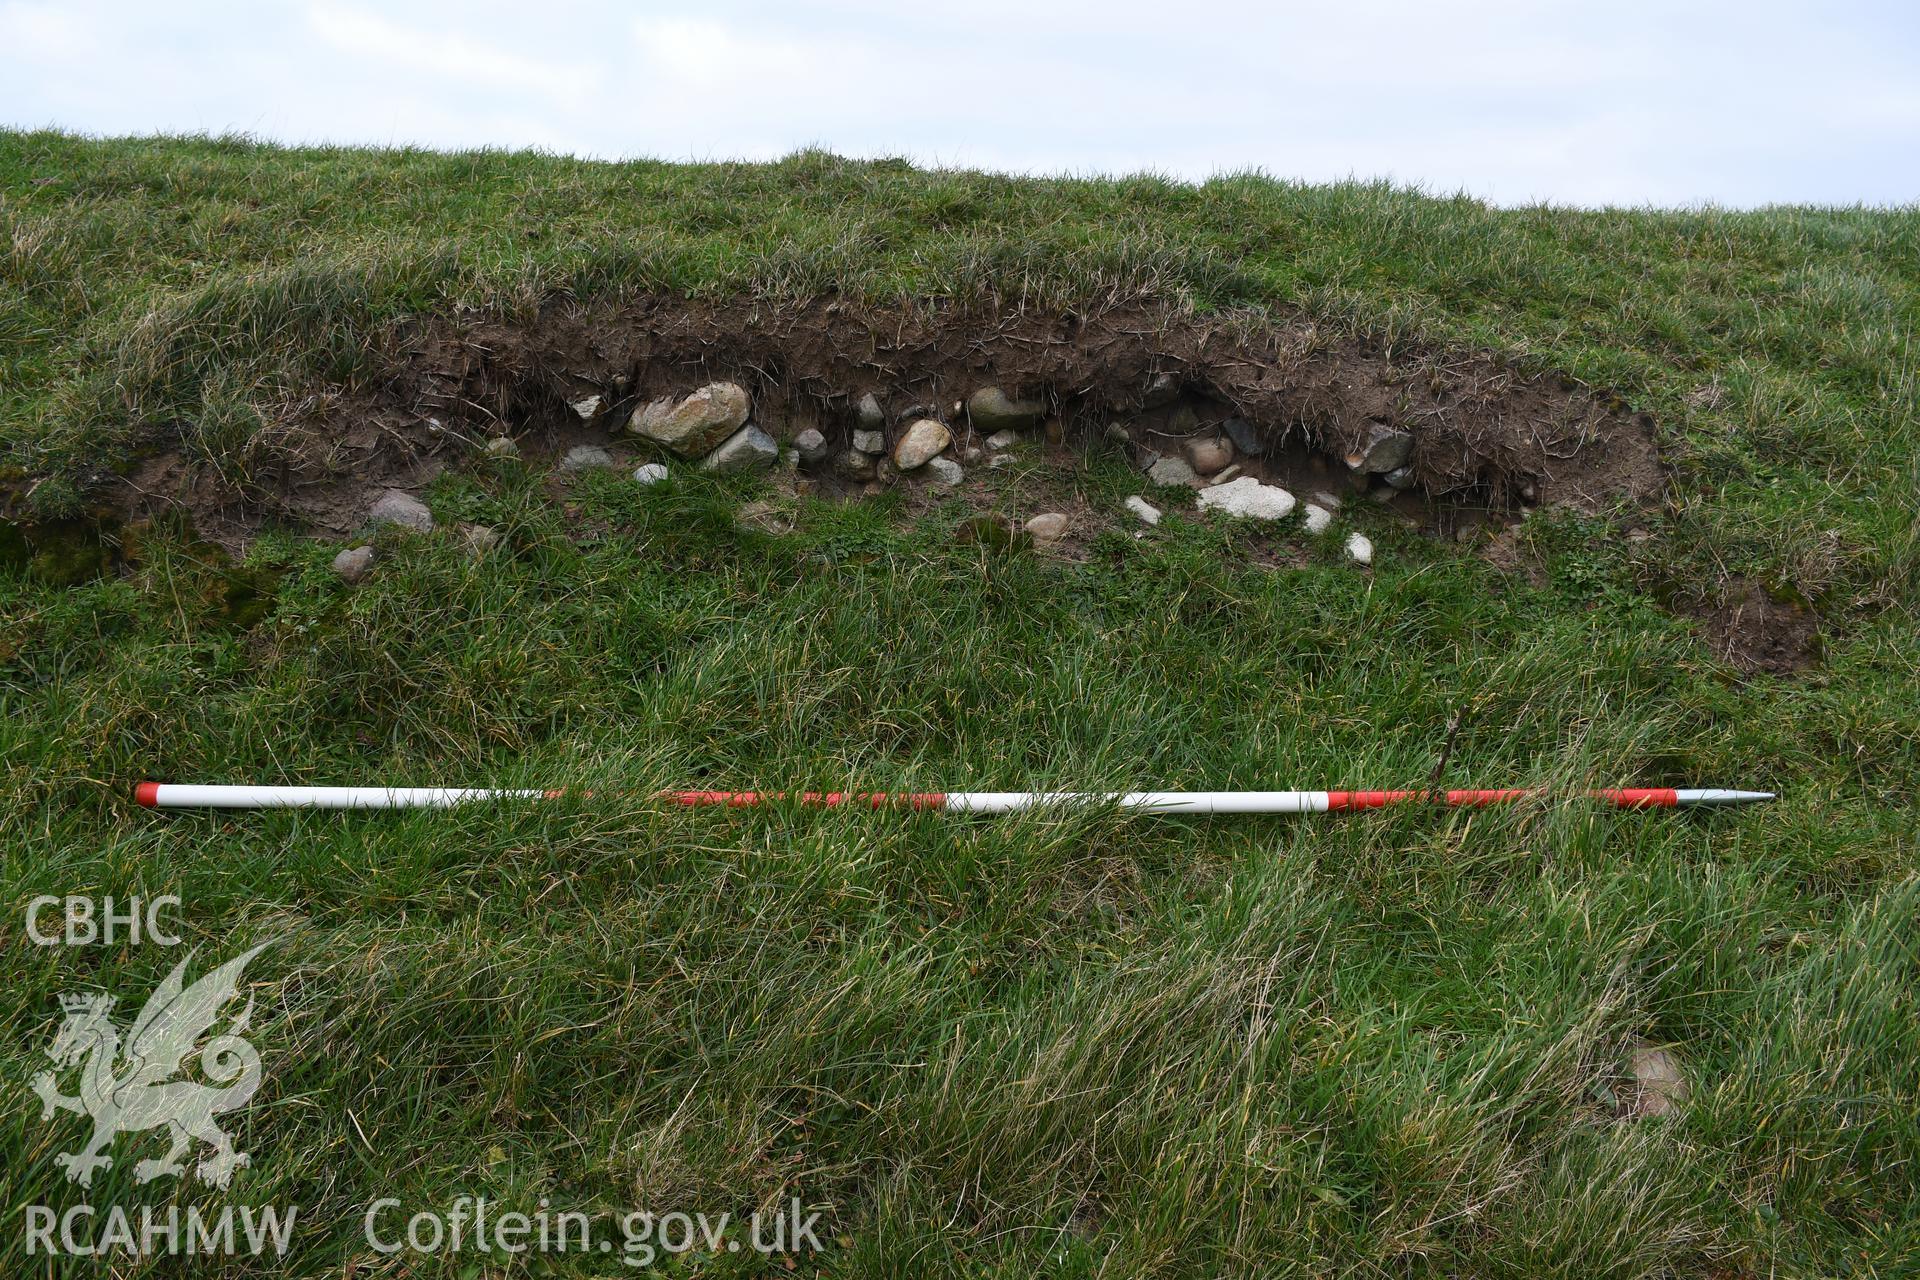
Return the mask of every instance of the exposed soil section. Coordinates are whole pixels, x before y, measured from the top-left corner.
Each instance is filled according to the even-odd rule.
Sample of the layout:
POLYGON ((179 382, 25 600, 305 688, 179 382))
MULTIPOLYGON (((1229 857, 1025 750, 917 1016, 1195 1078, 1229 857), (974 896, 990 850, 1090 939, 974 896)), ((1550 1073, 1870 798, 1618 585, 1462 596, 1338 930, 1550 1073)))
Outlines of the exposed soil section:
POLYGON ((874 392, 892 425, 922 415, 950 422, 962 451, 977 444, 958 403, 983 384, 1044 402, 1051 416, 1050 437, 1064 447, 1107 439, 1110 424, 1125 426, 1138 449, 1178 453, 1182 436, 1214 432, 1227 417, 1247 421, 1270 446, 1246 472, 1309 491, 1346 479, 1341 459, 1383 426, 1413 434, 1412 489, 1391 500, 1407 512, 1444 512, 1445 522, 1516 511, 1522 503, 1564 503, 1587 510, 1656 498, 1665 486, 1650 420, 1561 378, 1520 374, 1485 356, 1389 355, 1305 321, 1202 316, 1134 304, 1087 316, 1027 311, 1007 315, 909 303, 879 307, 829 299, 799 304, 645 297, 615 305, 556 302, 527 322, 480 316, 424 318, 395 330, 384 347, 385 374, 374 386, 314 396, 297 418, 258 438, 246 467, 252 482, 244 494, 164 453, 150 458, 129 478, 122 505, 141 510, 182 503, 205 535, 229 541, 275 516, 339 535, 362 523, 370 494, 387 487, 415 488, 498 433, 514 436, 535 457, 616 437, 636 405, 719 379, 739 383, 753 395, 753 421, 782 441, 815 426, 839 447, 848 439, 858 398, 874 392), (597 394, 604 406, 590 425, 567 404, 597 394))
POLYGON ((1744 672, 1792 673, 1819 662, 1824 645, 1817 615, 1804 603, 1784 593, 1770 591, 1762 584, 1750 578, 1734 577, 1721 584, 1715 597, 1693 603, 1684 611, 1696 621, 1696 629, 1722 660, 1744 672))

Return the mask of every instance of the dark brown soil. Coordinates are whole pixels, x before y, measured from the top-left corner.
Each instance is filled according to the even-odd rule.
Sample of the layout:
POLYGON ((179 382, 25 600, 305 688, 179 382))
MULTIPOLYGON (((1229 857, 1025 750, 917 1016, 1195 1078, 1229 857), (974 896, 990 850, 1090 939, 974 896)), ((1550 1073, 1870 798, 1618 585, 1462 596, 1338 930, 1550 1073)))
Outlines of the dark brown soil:
POLYGON ((1665 487, 1651 420, 1559 377, 1520 374, 1485 356, 1389 355, 1304 321, 1205 316, 1132 304, 1089 316, 1028 311, 1000 315, 909 303, 878 307, 828 299, 787 306, 755 301, 645 297, 618 305, 553 304, 525 323, 486 316, 430 317, 396 328, 383 347, 384 374, 370 387, 316 392, 302 413, 257 442, 244 492, 159 453, 135 470, 118 501, 131 514, 184 505, 202 535, 233 543, 274 517, 339 535, 359 526, 375 491, 418 487, 498 433, 513 435, 530 456, 555 455, 576 442, 632 441, 618 432, 637 404, 725 378, 753 394, 755 422, 780 439, 811 426, 844 443, 860 396, 873 391, 893 418, 917 403, 953 425, 963 447, 973 442, 957 403, 982 384, 1045 400, 1067 443, 1098 440, 1109 423, 1125 424, 1140 442, 1178 453, 1168 425, 1178 404, 1194 410, 1199 432, 1237 415, 1273 445, 1251 472, 1312 490, 1346 478, 1338 460, 1380 423, 1414 432, 1417 489, 1393 501, 1404 510, 1443 513, 1442 525, 1514 512, 1524 502, 1561 503, 1587 510, 1656 499, 1665 487), (1149 384, 1163 373, 1180 382, 1177 405, 1145 406, 1149 384), (566 403, 598 393, 606 404, 592 425, 581 422, 566 403))
POLYGON ((1695 603, 1685 611, 1696 621, 1696 629, 1722 660, 1744 672, 1792 673, 1819 662, 1824 648, 1818 616, 1802 602, 1770 591, 1753 579, 1735 576, 1722 583, 1714 597, 1695 603))

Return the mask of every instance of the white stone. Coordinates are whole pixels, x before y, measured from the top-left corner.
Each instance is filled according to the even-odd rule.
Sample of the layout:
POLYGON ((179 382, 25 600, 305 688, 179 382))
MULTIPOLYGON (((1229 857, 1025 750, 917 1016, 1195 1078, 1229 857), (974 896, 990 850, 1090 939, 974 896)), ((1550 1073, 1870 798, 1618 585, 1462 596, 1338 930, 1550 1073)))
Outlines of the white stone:
POLYGON ((1198 499, 1200 509, 1217 511, 1229 515, 1258 520, 1279 520, 1289 515, 1296 507, 1296 500, 1290 492, 1276 486, 1267 485, 1252 477, 1245 476, 1223 485, 1211 487, 1202 491, 1198 499))
POLYGON ((952 440, 952 434, 945 425, 936 420, 928 418, 913 422, 901 434, 895 444, 892 456, 893 463, 903 471, 913 470, 926 464, 946 449, 952 440))
POLYGON ((1333 512, 1316 503, 1308 503, 1305 508, 1305 529, 1312 534, 1324 533, 1331 525, 1334 517, 1333 512))
POLYGON ((1346 554, 1355 562, 1362 565, 1370 565, 1373 559, 1374 547, 1370 540, 1364 535, 1355 531, 1348 538, 1345 545, 1346 554))
POLYGON ((710 451, 738 431, 746 422, 750 409, 750 400, 746 391, 736 384, 722 382, 710 384, 677 401, 670 397, 652 402, 637 409, 630 420, 628 429, 664 444, 682 457, 694 457, 710 451))
POLYGON ((634 470, 632 478, 641 486, 650 486, 666 480, 670 474, 668 469, 663 463, 645 463, 634 470))
POLYGON ((885 440, 883 431, 875 429, 857 429, 852 432, 851 442, 854 449, 869 455, 877 455, 885 452, 885 440))
POLYGON ((1215 486, 1226 484, 1241 475, 1242 469, 1235 463, 1227 467, 1211 477, 1209 484, 1215 486))
POLYGON ((1054 541, 1065 535, 1069 525, 1069 517, 1062 513, 1042 513, 1031 518, 1025 525, 1026 531, 1038 541, 1054 541))
POLYGON ((603 403, 602 397, 596 394, 582 399, 569 402, 569 406, 576 415, 585 421, 591 421, 599 412, 603 403))
POLYGON ((1138 496, 1131 496, 1125 500, 1125 507, 1141 520, 1149 525, 1157 525, 1161 518, 1162 512, 1138 496))
POLYGON ((374 503, 369 512, 369 522, 376 524, 393 524, 423 532, 432 532, 435 526, 431 511, 415 497, 398 490, 388 490, 374 503))
POLYGON ((1022 442, 1023 438, 1020 432, 1009 429, 1005 429, 996 432, 986 438, 985 443, 989 449, 998 450, 1008 450, 1022 442))

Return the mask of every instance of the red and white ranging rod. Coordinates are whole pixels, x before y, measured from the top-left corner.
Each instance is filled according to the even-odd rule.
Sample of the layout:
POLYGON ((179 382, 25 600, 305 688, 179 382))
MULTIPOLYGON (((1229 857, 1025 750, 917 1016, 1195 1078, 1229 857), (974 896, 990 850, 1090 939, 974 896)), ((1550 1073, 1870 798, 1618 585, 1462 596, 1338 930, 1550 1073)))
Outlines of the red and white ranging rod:
MULTIPOLYGON (((1244 814, 1326 813, 1415 803, 1469 808, 1511 803, 1548 793, 1534 789, 1485 790, 1138 792, 794 792, 664 791, 654 798, 666 803, 691 806, 751 807, 765 804, 996 813, 1075 805, 1108 806, 1151 813, 1244 814)), ((441 808, 482 801, 558 799, 568 794, 562 790, 374 786, 328 787, 141 783, 135 788, 138 804, 155 808, 267 809, 272 808, 360 809, 441 808)), ((1590 799, 1622 808, 1662 808, 1741 805, 1773 800, 1774 793, 1723 789, 1625 788, 1581 792, 1590 799)))

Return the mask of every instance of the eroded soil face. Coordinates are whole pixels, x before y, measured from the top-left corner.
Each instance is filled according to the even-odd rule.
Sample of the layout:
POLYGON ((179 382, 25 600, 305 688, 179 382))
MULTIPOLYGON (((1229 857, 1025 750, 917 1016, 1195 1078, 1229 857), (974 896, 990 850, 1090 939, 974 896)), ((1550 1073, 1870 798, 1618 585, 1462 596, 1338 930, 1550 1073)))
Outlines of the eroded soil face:
POLYGON ((376 385, 316 395, 303 414, 260 439, 248 466, 254 485, 241 494, 161 452, 131 476, 124 502, 137 509, 183 504, 202 532, 227 541, 265 518, 290 519, 335 535, 360 525, 372 492, 419 486, 499 433, 514 436, 534 457, 616 437, 636 406, 717 380, 736 382, 753 395, 753 422, 783 441, 812 426, 844 448, 860 397, 872 392, 885 408, 889 432, 914 416, 936 416, 953 427, 960 452, 979 443, 959 403, 985 384, 1043 402, 1060 446, 1115 440, 1122 427, 1139 457, 1178 453, 1183 440, 1239 417, 1268 444, 1242 471, 1307 493, 1350 480, 1343 459, 1383 426, 1413 434, 1412 487, 1393 502, 1408 514, 1435 513, 1443 525, 1516 513, 1524 503, 1560 503, 1587 510, 1657 498, 1665 485, 1650 421, 1589 390, 1553 377, 1521 375, 1486 357, 1389 355, 1300 320, 1279 324, 1129 305, 1090 316, 1029 311, 1002 315, 909 304, 879 307, 829 300, 790 305, 648 297, 616 305, 552 304, 527 323, 480 316, 423 318, 391 333, 376 385), (567 405, 598 394, 603 407, 585 423, 567 405))
MULTIPOLYGON (((1512 523, 1528 505, 1563 505, 1587 512, 1658 501, 1666 487, 1652 423, 1612 398, 1552 376, 1519 374, 1487 356, 1386 353, 1304 321, 1198 316, 1150 306, 1119 306, 1091 316, 1033 311, 999 314, 923 305, 870 306, 830 300, 797 304, 645 297, 616 305, 553 303, 531 320, 435 315, 397 327, 383 345, 381 374, 370 386, 318 389, 301 412, 256 440, 244 490, 164 449, 149 455, 110 499, 130 518, 183 511, 200 535, 234 549, 269 521, 291 522, 330 537, 363 528, 372 499, 389 488, 416 489, 505 434, 532 460, 555 460, 576 444, 606 445, 625 463, 658 455, 655 446, 623 430, 637 406, 723 380, 750 392, 752 422, 781 442, 817 428, 837 455, 849 446, 862 397, 878 399, 889 441, 910 421, 929 416, 948 424, 970 477, 981 477, 986 430, 971 422, 963 402, 984 385, 1045 405, 1045 427, 1030 434, 1055 449, 1121 448, 1142 468, 1237 420, 1259 440, 1259 452, 1236 451, 1237 470, 1300 495, 1371 496, 1442 537, 1486 523, 1512 523), (1383 429, 1410 433, 1415 444, 1397 493, 1347 462, 1383 429), (598 410, 585 419, 571 405, 598 396, 598 410)), ((1737 579, 1685 611, 1724 660, 1747 672, 1790 672, 1819 658, 1818 617, 1737 579)), ((864 487, 822 464, 804 477, 812 491, 857 498, 864 487)), ((1020 480, 980 482, 982 511, 1020 480)), ((1095 513, 1079 512, 1075 527, 1092 528, 1095 513)))

